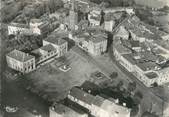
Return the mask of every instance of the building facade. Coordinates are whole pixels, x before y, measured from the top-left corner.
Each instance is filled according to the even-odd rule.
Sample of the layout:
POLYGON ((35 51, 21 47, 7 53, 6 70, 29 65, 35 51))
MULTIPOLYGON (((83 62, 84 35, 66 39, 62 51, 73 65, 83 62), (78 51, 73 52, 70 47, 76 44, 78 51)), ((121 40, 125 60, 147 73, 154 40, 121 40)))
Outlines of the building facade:
POLYGON ((42 35, 41 34, 41 29, 40 31, 39 26, 43 24, 43 22, 39 19, 31 19, 30 22, 30 28, 34 34, 42 35))
POLYGON ((6 57, 7 65, 11 68, 17 71, 19 71, 23 73, 28 73, 36 69, 35 61, 35 57, 33 56, 18 50, 13 50, 13 51, 7 54, 6 57))
POLYGON ((49 37, 45 40, 43 40, 43 46, 51 44, 56 50, 58 54, 58 57, 63 56, 66 52, 67 54, 68 48, 68 42, 63 39, 55 37, 51 37, 53 36, 49 37))
POLYGON ((107 100, 109 99, 104 99, 104 98, 97 95, 98 96, 94 96, 91 94, 86 92, 81 89, 74 87, 70 90, 70 91, 68 95, 68 98, 74 102, 82 106, 87 109, 88 109, 91 114, 92 115, 96 117, 130 117, 130 109, 129 109, 126 107, 119 105, 113 101, 107 100))
POLYGON ((87 117, 89 116, 85 113, 79 112, 72 109, 62 104, 55 104, 50 107, 49 108, 49 117, 87 117))
POLYGON ((27 34, 32 34, 32 32, 29 27, 29 26, 25 24, 12 23, 8 25, 8 35, 11 35, 24 34, 22 33, 27 34))
POLYGON ((50 44, 48 45, 43 46, 40 48, 32 51, 31 54, 35 56, 36 60, 36 66, 38 67, 40 65, 45 64, 53 60, 54 60, 54 59, 59 57, 58 51, 55 49, 57 48, 55 48, 50 44))
POLYGON ((87 52, 91 53, 93 55, 100 55, 106 52, 107 48, 107 39, 101 35, 99 36, 84 36, 84 38, 78 42, 78 46, 87 52))

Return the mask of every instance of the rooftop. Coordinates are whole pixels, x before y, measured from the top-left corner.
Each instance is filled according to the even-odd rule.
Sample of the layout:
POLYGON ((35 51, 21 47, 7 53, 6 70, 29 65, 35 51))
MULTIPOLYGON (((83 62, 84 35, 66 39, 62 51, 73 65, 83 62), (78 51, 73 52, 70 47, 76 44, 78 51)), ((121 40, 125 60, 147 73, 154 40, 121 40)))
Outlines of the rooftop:
POLYGON ((39 49, 49 52, 57 50, 50 44, 43 46, 40 48, 39 49))
POLYGON ((144 37, 148 39, 152 39, 155 40, 160 38, 160 37, 157 32, 152 31, 152 29, 148 29, 146 24, 142 22, 136 18, 131 17, 131 18, 128 19, 124 24, 125 28, 129 30, 129 31, 133 33, 139 37, 144 37))
POLYGON ((114 102, 114 99, 113 101, 105 99, 104 98, 97 95, 98 96, 94 96, 88 93, 87 93, 80 89, 73 87, 70 92, 70 94, 74 97, 83 101, 89 104, 93 104, 105 110, 110 112, 111 114, 112 112, 112 115, 116 114, 120 114, 125 115, 130 113, 130 110, 127 108, 119 105, 114 102))
POLYGON ((99 42, 107 40, 107 34, 98 30, 91 29, 87 29, 87 31, 83 32, 75 31, 77 32, 72 32, 73 34, 72 35, 77 37, 78 39, 82 39, 88 41, 92 41, 94 43, 99 43, 99 42))
POLYGON ((106 38, 99 36, 94 36, 96 37, 91 37, 90 40, 91 41, 94 43, 97 43, 107 40, 106 38))
POLYGON ((154 72, 149 72, 145 74, 149 79, 153 79, 158 77, 158 75, 154 72))
POLYGON ((156 63, 152 62, 139 62, 138 61, 137 66, 144 71, 151 70, 158 70, 156 69, 160 68, 156 63))
POLYGON ((25 62, 34 58, 35 58, 35 57, 27 53, 25 53, 21 51, 14 49, 16 50, 14 50, 7 54, 7 56, 8 56, 21 62, 25 62))
POLYGON ((122 56, 128 60, 128 61, 134 65, 136 64, 136 61, 134 59, 132 54, 123 54, 122 56))
POLYGON ((119 105, 109 100, 104 100, 102 104, 101 103, 101 108, 107 111, 113 115, 117 115, 115 114, 119 115, 117 114, 125 116, 126 115, 130 114, 130 109, 127 108, 119 105))
POLYGON ((130 40, 131 47, 140 47, 140 42, 138 41, 132 40, 131 42, 130 40))
POLYGON ((64 115, 64 117, 70 117, 74 116, 75 117, 76 116, 77 117, 81 115, 82 114, 86 114, 79 111, 76 111, 71 108, 68 107, 62 104, 55 104, 51 107, 50 108, 50 109, 54 109, 55 112, 61 115, 64 115))
POLYGON ((67 41, 61 38, 56 36, 57 35, 51 35, 45 39, 47 41, 53 43, 57 45, 61 45, 67 42, 67 41))
POLYGON ((11 26, 12 26, 24 28, 29 28, 29 25, 26 24, 22 24, 13 22, 8 25, 11 26))
POLYGON ((90 95, 92 94, 89 94, 82 90, 78 88, 74 87, 70 90, 70 95, 74 97, 83 101, 88 104, 92 104, 94 99, 94 96, 90 95))
POLYGON ((29 21, 32 23, 41 23, 43 21, 40 19, 34 18, 29 21))

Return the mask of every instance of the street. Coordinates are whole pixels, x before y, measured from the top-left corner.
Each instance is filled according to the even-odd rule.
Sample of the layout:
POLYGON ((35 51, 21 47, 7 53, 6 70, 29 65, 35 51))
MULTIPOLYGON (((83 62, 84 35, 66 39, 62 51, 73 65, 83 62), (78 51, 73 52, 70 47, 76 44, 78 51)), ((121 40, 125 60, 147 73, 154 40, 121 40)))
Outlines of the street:
POLYGON ((131 79, 129 80, 134 81, 137 83, 137 88, 143 95, 143 100, 141 106, 142 104, 141 108, 141 112, 143 112, 149 110, 151 107, 152 102, 154 104, 155 104, 153 108, 153 111, 157 112, 158 115, 161 115, 162 113, 162 104, 163 100, 159 97, 154 94, 153 92, 134 76, 130 73, 127 71, 114 60, 112 49, 110 47, 108 53, 110 58, 111 58, 113 64, 112 69, 109 69, 104 63, 100 63, 87 53, 82 50, 76 46, 77 47, 72 48, 72 50, 79 54, 81 56, 82 56, 86 59, 91 62, 99 68, 100 68, 101 72, 103 72, 108 78, 109 76, 112 71, 113 68, 115 72, 116 71, 120 72, 120 74, 125 74, 122 76, 125 76, 120 78, 124 79, 122 80, 129 83, 130 81, 127 79, 131 79))

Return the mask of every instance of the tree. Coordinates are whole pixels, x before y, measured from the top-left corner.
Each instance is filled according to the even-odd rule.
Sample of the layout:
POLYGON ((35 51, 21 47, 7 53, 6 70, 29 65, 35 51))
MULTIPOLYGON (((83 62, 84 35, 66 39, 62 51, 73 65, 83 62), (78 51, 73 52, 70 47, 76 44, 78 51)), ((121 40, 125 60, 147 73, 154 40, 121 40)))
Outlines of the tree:
POLYGON ((63 1, 61 0, 49 0, 49 3, 48 4, 50 13, 56 12, 55 11, 63 6, 63 1))
POLYGON ((143 96, 141 92, 139 91, 137 91, 134 95, 134 100, 135 104, 140 104, 143 98, 143 96))
POLYGON ((119 89, 124 85, 123 81, 120 81, 117 85, 118 90, 119 89))
POLYGON ((136 86, 136 82, 131 82, 128 84, 128 88, 127 88, 129 92, 133 92, 136 88, 137 84, 136 86))
POLYGON ((158 83, 156 82, 155 82, 151 85, 154 87, 158 87, 158 83))
POLYGON ((110 78, 113 79, 118 77, 118 73, 117 72, 113 72, 112 74, 111 72, 110 78))
POLYGON ((138 115, 139 110, 139 106, 138 105, 134 105, 132 108, 130 115, 130 117, 136 117, 137 113, 138 115))

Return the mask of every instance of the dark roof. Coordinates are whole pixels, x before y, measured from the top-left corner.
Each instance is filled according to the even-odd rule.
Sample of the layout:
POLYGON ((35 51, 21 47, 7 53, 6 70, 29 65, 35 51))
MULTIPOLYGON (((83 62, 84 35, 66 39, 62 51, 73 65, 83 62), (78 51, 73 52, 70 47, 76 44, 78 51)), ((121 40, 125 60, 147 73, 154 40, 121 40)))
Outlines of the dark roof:
POLYGON ((149 79, 153 79, 158 77, 158 75, 154 72, 149 72, 145 74, 149 79))
POLYGON ((159 67, 156 63, 152 62, 145 62, 141 63, 137 63, 137 66, 144 71, 151 70, 153 70, 157 67, 159 67))
POLYGON ((67 42, 67 41, 61 38, 54 36, 56 35, 52 35, 48 37, 45 39, 45 40, 49 42, 53 43, 57 45, 61 45, 67 42))
POLYGON ((93 99, 93 104, 99 106, 97 107, 101 107, 103 103, 105 100, 103 97, 97 96, 96 96, 94 101, 93 99))
POLYGON ((92 103, 95 98, 93 95, 89 94, 82 90, 78 88, 74 87, 70 90, 70 95, 82 101, 83 101, 88 104, 92 104, 92 103))
POLYGON ((132 47, 140 47, 140 43, 141 42, 137 41, 132 40, 131 42, 130 40, 131 46, 132 47))
POLYGON ((107 39, 103 37, 98 36, 96 37, 91 37, 90 40, 91 41, 95 43, 97 43, 107 40, 107 39))
POLYGON ((47 44, 49 45, 42 46, 40 49, 45 51, 50 52, 56 50, 51 44, 47 44))
POLYGON ((85 81, 80 87, 84 89, 83 90, 87 91, 90 90, 98 89, 101 88, 97 85, 89 81, 85 81))
POLYGON ((136 63, 136 62, 131 54, 123 54, 122 56, 126 59, 132 64, 135 65, 136 63))
POLYGON ((71 117, 71 115, 75 115, 78 116, 82 114, 86 114, 83 112, 78 110, 73 108, 73 109, 62 104, 55 104, 51 107, 49 108, 51 109, 55 109, 52 111, 54 111, 59 114, 62 115, 64 115, 66 117, 71 117))
POLYGON ((14 50, 7 54, 7 56, 8 56, 21 62, 25 62, 33 58, 35 58, 35 57, 27 53, 25 53, 21 51, 14 49, 16 50, 14 50))

